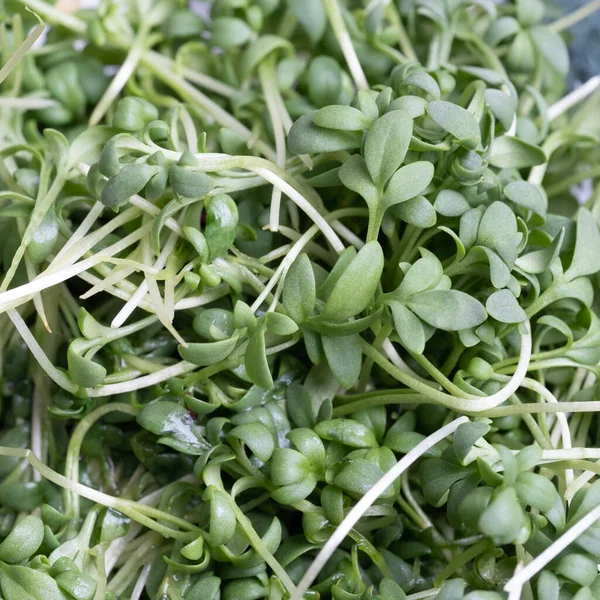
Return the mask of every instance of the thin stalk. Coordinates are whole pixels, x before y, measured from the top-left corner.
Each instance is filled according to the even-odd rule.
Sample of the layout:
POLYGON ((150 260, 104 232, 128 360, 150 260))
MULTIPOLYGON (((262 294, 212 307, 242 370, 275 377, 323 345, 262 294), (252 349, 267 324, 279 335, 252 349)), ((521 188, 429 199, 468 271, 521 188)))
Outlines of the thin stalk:
MULTIPOLYGON (((279 168, 285 168, 286 156, 286 144, 284 126, 279 111, 277 98, 280 94, 278 89, 275 70, 275 56, 271 55, 259 65, 258 70, 264 97, 272 124, 275 139, 276 155, 277 155, 276 162, 279 168)), ((273 186, 271 201, 269 226, 272 232, 278 232, 280 218, 281 190, 279 186, 273 186)))
POLYGON ((428 450, 453 433, 462 424, 468 422, 467 417, 460 417, 426 438, 411 450, 382 477, 369 490, 358 502, 339 525, 319 553, 302 578, 296 589, 291 596, 291 600, 301 600, 321 571, 331 556, 358 522, 365 512, 379 497, 386 489, 390 486, 417 460, 428 450))
POLYGON ((593 0, 548 25, 549 28, 556 32, 561 32, 572 27, 578 23, 586 19, 595 12, 600 9, 600 0, 593 0))
POLYGON ((254 134, 245 126, 229 113, 170 69, 164 62, 144 54, 140 62, 154 74, 157 78, 177 92, 182 98, 191 104, 197 106, 201 111, 209 114, 222 126, 230 129, 239 135, 270 160, 277 161, 277 155, 267 144, 260 140, 256 140, 254 134))
POLYGON ((366 78, 355 50, 349 33, 344 21, 342 13, 337 0, 323 0, 323 4, 327 14, 330 24, 343 53, 351 75, 356 87, 360 90, 366 90, 370 88, 366 78))
POLYGON ((564 97, 550 106, 547 112, 547 117, 551 123, 553 121, 573 107, 584 100, 600 87, 600 75, 596 75, 564 97))
POLYGON ((422 394, 437 403, 462 413, 467 414, 487 413, 490 409, 494 408, 505 402, 520 387, 528 369, 531 352, 531 332, 529 322, 526 322, 526 332, 522 337, 520 358, 518 367, 511 379, 500 391, 487 397, 472 396, 468 398, 458 398, 432 388, 428 385, 397 368, 365 340, 361 338, 361 347, 365 355, 372 358, 375 362, 393 377, 408 387, 422 394))
MULTIPOLYGON (((79 462, 81 447, 85 436, 93 425, 104 416, 112 412, 119 412, 136 416, 139 412, 139 409, 124 403, 110 403, 95 409, 80 421, 72 432, 67 450, 65 468, 65 476, 75 482, 79 482, 79 462)), ((66 494, 65 503, 68 514, 77 520, 79 516, 79 495, 71 490, 65 489, 66 494)))

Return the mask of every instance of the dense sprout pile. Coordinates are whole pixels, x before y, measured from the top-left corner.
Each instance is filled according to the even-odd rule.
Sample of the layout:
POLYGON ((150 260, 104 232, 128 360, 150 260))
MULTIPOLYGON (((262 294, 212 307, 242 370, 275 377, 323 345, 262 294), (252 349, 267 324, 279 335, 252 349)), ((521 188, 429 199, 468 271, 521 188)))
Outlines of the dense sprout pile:
POLYGON ((600 448, 596 379, 600 374, 600 324, 596 295, 600 265, 600 166, 600 97, 595 79, 563 98, 570 60, 562 33, 600 7, 596 0, 556 21, 543 0, 516 0, 497 6, 489 0, 213 0, 208 19, 178 0, 105 0, 96 9, 69 14, 42 0, 0 0, 0 366, 0 597, 4 600, 403 600, 600 600, 600 448), (45 43, 32 47, 45 27, 50 24, 45 43))

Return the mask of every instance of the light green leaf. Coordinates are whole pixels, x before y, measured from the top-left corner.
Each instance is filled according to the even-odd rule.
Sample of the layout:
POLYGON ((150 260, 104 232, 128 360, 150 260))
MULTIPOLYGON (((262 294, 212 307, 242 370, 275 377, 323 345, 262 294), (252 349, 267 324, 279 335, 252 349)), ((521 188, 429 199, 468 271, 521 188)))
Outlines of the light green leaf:
POLYGON ((417 354, 422 354, 425 348, 425 331, 418 317, 401 303, 393 300, 389 304, 392 314, 395 329, 403 346, 408 350, 417 354))
POLYGON ((314 274, 310 260, 306 254, 302 254, 294 261, 286 274, 282 296, 283 304, 286 311, 291 318, 298 323, 302 323, 309 318, 315 306, 316 300, 316 284, 314 274))
POLYGON ((485 321, 487 314, 482 304, 474 298, 463 292, 452 290, 429 290, 411 297, 406 304, 412 311, 424 321, 434 327, 448 331, 456 331, 478 326, 485 321))
POLYGON ((453 190, 443 190, 438 193, 434 203, 434 208, 438 214, 447 217, 458 217, 463 215, 466 211, 470 209, 470 205, 461 193, 453 190))
POLYGON ((404 160, 411 138, 413 127, 413 120, 407 112, 400 110, 395 110, 385 114, 374 122, 369 132, 365 143, 364 154, 367 167, 372 179, 380 189, 382 189, 404 160))
POLYGON ((403 300, 408 298, 413 295, 434 287, 438 284, 443 274, 443 268, 439 259, 432 253, 423 249, 422 251, 423 257, 416 261, 409 269, 397 290, 393 293, 393 297, 403 300))
POLYGON ((178 347, 178 352, 183 359, 198 366, 206 366, 214 364, 227 358, 234 349, 237 343, 238 339, 237 335, 227 339, 213 342, 199 343, 189 343, 187 347, 180 345, 178 347))
POLYGON ((443 129, 452 135, 458 142, 461 145, 468 149, 473 150, 480 144, 481 140, 479 125, 472 114, 467 110, 452 102, 440 101, 433 101, 426 106, 426 110, 429 116, 443 129))
POLYGON ((384 262, 383 252, 378 242, 374 241, 366 244, 358 253, 342 274, 332 291, 326 303, 322 313, 323 320, 343 321, 362 312, 371 302, 379 284, 384 262))
POLYGON ((345 187, 361 195, 367 204, 371 213, 376 214, 379 209, 380 199, 380 195, 368 172, 365 160, 359 154, 355 154, 346 160, 339 171, 339 177, 345 187))
POLYGON ((506 186, 503 191, 504 195, 511 201, 532 211, 542 216, 546 214, 548 201, 544 190, 539 186, 523 181, 514 181, 506 186))
POLYGON ((435 209, 429 200, 423 196, 418 196, 405 202, 399 204, 392 207, 392 212, 403 221, 410 224, 423 229, 433 227, 437 220, 435 209))
POLYGON ((404 166, 397 170, 392 177, 387 187, 383 198, 386 209, 387 208, 406 201, 423 193, 432 181, 434 173, 434 168, 433 164, 427 161, 419 161, 404 166))
POLYGON ((368 118, 359 110, 350 106, 340 105, 332 105, 319 109, 313 116, 313 122, 318 126, 329 129, 348 131, 362 131, 368 128, 371 124, 371 120, 368 118))
POLYGON ((362 353, 359 340, 359 334, 349 336, 337 337, 322 336, 322 342, 328 364, 335 378, 341 386, 347 389, 352 388, 359 379, 362 361, 362 353))
POLYGON ((486 301, 486 309, 489 315, 498 321, 504 323, 520 323, 526 320, 526 315, 513 294, 507 289, 495 291, 486 301))
POLYGON ((529 29, 531 38, 546 60, 559 74, 564 75, 569 72, 569 55, 567 47, 564 40, 560 34, 544 26, 540 26, 529 29))
POLYGON ((306 32, 313 44, 317 43, 324 35, 327 25, 327 17, 321 0, 287 0, 287 4, 288 8, 298 20, 302 27, 306 32))
POLYGON ((252 43, 245 51, 242 56, 240 67, 243 75, 248 76, 268 55, 277 50, 283 50, 289 54, 293 54, 293 46, 289 41, 279 36, 269 34, 262 36, 252 43))
POLYGON ((493 249, 498 241, 517 232, 517 223, 515 215, 508 205, 502 202, 496 201, 487 208, 480 221, 478 230, 477 239, 477 244, 493 249), (502 224, 501 228, 498 224, 502 224))
POLYGON ((362 132, 352 132, 329 129, 318 127, 313 121, 314 112, 301 117, 295 122, 290 130, 288 138, 288 143, 290 151, 295 154, 313 154, 325 152, 333 152, 343 150, 351 150, 360 147, 362 135, 362 132))
POLYGON ((229 17, 219 17, 213 20, 211 31, 211 36, 210 41, 212 45, 224 49, 232 48, 246 44, 252 37, 253 31, 246 22, 240 19, 229 17))
POLYGON ((492 166, 500 168, 522 168, 531 167, 543 164, 548 160, 546 155, 540 147, 531 145, 516 137, 504 135, 495 139, 493 143, 489 161, 492 166))
POLYGON ((55 580, 47 574, 42 571, 23 566, 5 564, 0 566, 0 588, 5 599, 12 600, 68 600, 69 596, 60 590, 55 580))
POLYGON ((265 336, 263 328, 253 334, 249 341, 245 354, 244 362, 246 373, 252 382, 259 387, 270 390, 273 386, 273 381, 267 360, 265 344, 265 336))
POLYGON ((417 119, 425 114, 425 109, 427 105, 427 101, 422 97, 411 95, 405 95, 392 101, 388 108, 388 112, 395 110, 402 110, 408 113, 413 119, 417 119))
POLYGON ((566 279, 570 281, 582 276, 596 273, 600 268, 600 235, 596 218, 586 208, 582 207, 578 210, 577 219, 577 227, 575 249, 571 264, 565 274, 566 279))
POLYGON ((546 247, 521 256, 515 261, 515 265, 523 271, 527 273, 536 274, 540 274, 547 270, 558 256, 565 236, 565 230, 563 227, 555 237, 551 244, 546 247))

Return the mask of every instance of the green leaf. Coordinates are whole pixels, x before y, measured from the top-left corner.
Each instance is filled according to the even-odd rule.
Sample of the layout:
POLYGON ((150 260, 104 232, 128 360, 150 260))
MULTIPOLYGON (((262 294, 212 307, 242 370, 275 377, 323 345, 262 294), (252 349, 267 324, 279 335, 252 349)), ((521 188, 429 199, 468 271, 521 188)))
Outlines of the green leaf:
POLYGON ((485 309, 481 303, 474 298, 463 292, 452 290, 432 290, 423 292, 411 297, 406 304, 412 311, 424 321, 434 327, 448 331, 456 331, 477 326, 484 322, 487 316, 485 309))
POLYGON ((426 110, 429 116, 443 129, 452 135, 458 142, 461 145, 468 149, 473 150, 479 145, 481 141, 479 125, 472 114, 467 110, 451 102, 441 101, 433 101, 426 106, 426 110))
POLYGON ((91 346, 90 342, 82 338, 75 338, 69 345, 67 353, 68 372, 73 382, 82 387, 94 388, 101 384, 106 376, 107 372, 103 366, 84 355, 90 351, 98 348, 98 346, 91 346))
POLYGON ((285 39, 275 35, 268 34, 260 37, 249 46, 242 55, 240 67, 243 76, 248 76, 268 55, 277 50, 283 50, 289 54, 293 53, 293 48, 290 42, 285 39))
POLYGON ((562 531, 565 525, 565 512, 561 498, 554 484, 548 479, 541 475, 529 472, 524 472, 519 474, 515 486, 519 499, 525 504, 541 511, 558 531, 562 531))
POLYGON ((356 448, 375 448, 378 446, 376 438, 372 431, 357 421, 350 419, 334 419, 320 422, 313 429, 320 438, 329 441, 338 442, 344 445, 356 448))
POLYGON ((358 253, 343 272, 333 289, 326 303, 321 316, 324 320, 342 321, 355 316, 364 310, 370 304, 379 285, 381 275, 383 270, 384 260, 382 249, 378 242, 374 241, 366 244, 358 253))
POLYGON ((504 188, 503 192, 506 197, 513 202, 530 210, 542 216, 546 214, 548 202, 544 190, 539 186, 523 181, 515 181, 510 183, 504 188))
POLYGON ((441 458, 434 458, 423 461, 419 467, 419 475, 422 482, 423 493, 427 502, 436 507, 442 506, 447 500, 451 487, 456 483, 470 476, 473 472, 472 468, 462 466, 456 463, 455 457, 453 457, 454 462, 447 461, 444 453, 441 458))
POLYGON ((199 199, 204 197, 214 187, 214 183, 211 177, 200 171, 196 171, 190 168, 179 165, 173 165, 169 172, 169 180, 174 191, 181 196, 185 198, 195 198, 199 199))
POLYGON ((434 226, 437 220, 436 212, 433 206, 429 200, 423 196, 418 196, 406 201, 392 207, 393 214, 403 221, 411 225, 424 229, 429 228, 434 226))
POLYGON ((462 194, 453 190, 443 190, 438 193, 434 203, 434 208, 438 214, 447 217, 460 217, 467 211, 470 209, 470 205, 462 194))
POLYGON ((211 36, 210 41, 212 45, 224 49, 231 48, 244 45, 251 39, 253 34, 252 30, 246 22, 240 19, 229 17, 219 17, 213 20, 211 31, 211 36))
POLYGON ((286 0, 288 9, 292 12, 308 35, 313 44, 317 43, 324 35, 327 25, 327 17, 323 5, 320 0, 286 0))
POLYGON ((565 277, 569 282, 581 276, 595 274, 600 268, 600 235, 596 218, 586 208, 582 207, 578 210, 577 219, 577 227, 575 247, 573 258, 571 264, 565 273, 565 277))
POLYGON ((141 427, 154 434, 166 438, 170 438, 178 442, 188 444, 192 447, 199 449, 201 448, 201 443, 196 433, 194 420, 188 411, 181 405, 171 401, 165 400, 159 400, 146 405, 142 410, 137 417, 137 421, 141 427))
POLYGON ((405 95, 392 101, 388 107, 388 112, 395 110, 402 110, 408 113, 413 119, 417 119, 425 114, 425 109, 427 105, 427 101, 422 97, 411 95, 405 95))
POLYGON ((568 74, 569 68, 569 55, 567 47, 564 40, 560 34, 545 26, 530 28, 529 33, 535 45, 540 51, 544 58, 556 71, 562 75, 568 74))
MULTIPOLYGON (((383 470, 375 463, 366 459, 356 458, 344 465, 333 481, 335 485, 354 496, 359 498, 365 495, 377 482, 384 474, 383 470)), ((390 486, 380 495, 382 499, 394 497, 394 489, 390 486)))
POLYGON ((260 423, 254 422, 240 425, 234 428, 229 432, 228 437, 241 440, 252 452, 259 459, 264 462, 269 461, 275 449, 275 444, 273 436, 267 427, 260 423))
POLYGON ((272 312, 268 312, 266 316, 266 327, 268 332, 274 334, 274 335, 285 336, 291 335, 298 331, 298 326, 295 321, 286 315, 281 313, 272 312))
POLYGON ((252 335, 250 339, 245 353, 244 362, 246 373, 251 381, 256 385, 264 389, 271 389, 274 384, 267 360, 265 344, 265 335, 263 329, 260 329, 252 335))
POLYGON ((77 600, 93 600, 96 592, 97 584, 93 578, 83 573, 72 570, 60 573, 55 576, 56 582, 61 589, 69 594, 77 600))
POLYGON ((394 174, 388 184, 383 197, 385 208, 387 208, 406 201, 423 193, 432 181, 434 173, 434 168, 433 164, 427 161, 418 161, 399 168, 394 174))
POLYGON ((489 315, 501 323, 520 323, 526 320, 527 316, 515 297, 508 289, 495 291, 486 301, 486 309, 489 315))
POLYGON ((333 375, 340 385, 346 389, 352 388, 359 379, 362 362, 362 352, 360 346, 359 337, 357 333, 355 335, 335 337, 322 336, 322 343, 326 358, 333 375))
POLYGON ((516 115, 517 103, 515 96, 496 89, 487 89, 485 92, 485 99, 493 114, 502 125, 507 132, 511 127, 516 115))
POLYGON ((563 227, 553 240, 551 244, 544 248, 521 256, 515 261, 515 266, 527 273, 536 274, 540 274, 547 270, 559 255, 566 231, 563 227))
POLYGON ((443 266, 437 257, 432 253, 424 249, 421 249, 423 256, 413 264, 405 275, 398 289, 393 293, 393 297, 404 301, 413 295, 435 287, 441 280, 443 273, 443 266))
POLYGON ((128 165, 123 166, 118 174, 108 180, 101 194, 101 202, 107 206, 116 210, 128 202, 131 196, 140 192, 157 171, 157 167, 141 163, 128 165))
POLYGON ((544 570, 540 575, 537 584, 537 593, 539 598, 544 598, 548 600, 559 600, 560 590, 560 583, 555 574, 548 570, 544 570))
POLYGON ((202 500, 209 503, 210 507, 210 517, 208 543, 213 546, 219 546, 228 543, 233 537, 235 533, 237 522, 233 506, 230 497, 213 486, 208 485, 202 496, 202 500))
POLYGON ((42 521, 36 516, 30 515, 23 518, 10 532, 0 545, 0 561, 12 564, 20 563, 31 557, 39 548, 42 542, 44 535, 44 529, 42 521))
POLYGON ((302 323, 308 319, 312 313, 316 303, 316 284, 313 270, 309 257, 305 254, 301 254, 292 264, 286 274, 284 284, 282 296, 283 306, 290 317, 298 324, 302 323))
POLYGON ((367 136, 364 149, 364 155, 367 167, 372 179, 381 190, 404 160, 411 138, 413 127, 413 120, 406 111, 396 110, 387 113, 374 122, 367 136))
POLYGON ((235 239, 239 216, 237 206, 233 199, 228 194, 219 194, 210 197, 206 204, 206 226, 204 231, 204 235, 210 252, 210 260, 225 255, 229 249, 233 244, 235 239))
POLYGON ((317 126, 329 129, 348 131, 362 131, 368 128, 371 124, 371 120, 368 118, 359 110, 350 106, 340 105, 332 105, 319 109, 313 116, 313 121, 317 126))
POLYGON ((423 353, 425 346, 425 331, 418 317, 411 311, 399 302, 389 302, 389 304, 392 314, 395 329, 400 338, 402 345, 409 351, 419 354, 423 353))
POLYGON ((529 144, 519 138, 505 135, 494 139, 492 146, 489 162, 492 166, 500 168, 523 168, 536 166, 546 163, 548 159, 545 153, 540 147, 529 144))
POLYGON ((339 177, 344 186, 362 196, 369 208, 369 213, 375 217, 380 210, 380 193, 370 177, 364 158, 357 153, 345 161, 339 171, 339 177))
POLYGON ((183 359, 198 366, 206 366, 214 364, 226 359, 233 351, 238 341, 237 335, 230 338, 220 341, 201 343, 189 343, 187 347, 180 345, 178 347, 178 352, 183 359))
POLYGON ((23 566, 14 565, 0 564, 0 587, 3 597, 7 600, 68 600, 69 596, 60 589, 54 579, 44 572, 23 566))
POLYGON ((320 127, 313 123, 314 112, 301 117, 295 122, 290 130, 288 138, 288 144, 290 151, 294 154, 315 154, 325 152, 334 152, 342 150, 352 150, 360 147, 362 135, 362 132, 356 132, 342 131, 320 127))
POLYGON ((558 559, 553 570, 557 575, 561 575, 567 579, 576 583, 582 586, 591 586, 598 574, 597 566, 591 557, 581 554, 572 553, 565 555, 558 559))
POLYGON ((329 56, 317 56, 311 60, 308 68, 307 75, 308 94, 310 99, 314 105, 321 107, 337 103, 342 89, 342 71, 339 65, 335 59, 329 56))
POLYGON ((517 220, 512 210, 504 202, 496 201, 487 208, 480 221, 477 236, 477 244, 493 249, 498 241, 517 232, 517 220), (502 223, 502 227, 498 227, 499 223, 502 223))
POLYGON ((512 486, 501 490, 493 499, 489 505, 480 516, 479 521, 479 528, 482 533, 487 536, 493 538, 494 542, 499 545, 513 543, 526 523, 526 517, 519 503, 515 489, 512 486))

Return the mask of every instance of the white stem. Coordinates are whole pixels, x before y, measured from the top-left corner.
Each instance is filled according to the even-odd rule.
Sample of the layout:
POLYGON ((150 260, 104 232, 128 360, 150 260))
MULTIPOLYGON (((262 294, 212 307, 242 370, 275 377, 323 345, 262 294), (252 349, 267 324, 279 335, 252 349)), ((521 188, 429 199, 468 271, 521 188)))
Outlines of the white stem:
POLYGON ((210 303, 225 296, 229 293, 230 289, 227 284, 221 284, 211 289, 198 296, 192 296, 179 300, 175 305, 175 310, 183 310, 200 307, 210 303))
POLYGON ((7 313, 12 322, 31 352, 38 362, 40 366, 53 381, 60 387, 74 394, 78 390, 78 386, 71 381, 62 371, 58 370, 48 358, 43 350, 19 314, 16 310, 9 310, 7 313))
POLYGON ((141 239, 150 232, 151 224, 147 226, 143 226, 114 244, 105 249, 100 253, 67 268, 65 268, 56 273, 47 274, 45 272, 32 281, 2 293, 0 293, 0 311, 4 311, 14 307, 12 303, 16 302, 18 304, 23 301, 25 297, 61 283, 101 263, 106 261, 126 248, 141 239))
POLYGON ((505 585, 504 590, 511 593, 515 590, 520 590, 524 584, 532 578, 590 527, 596 523, 600 517, 600 506, 596 506, 547 548, 519 571, 517 570, 511 579, 505 585))
POLYGON ((279 188, 284 193, 298 205, 298 207, 306 213, 318 227, 336 252, 341 253, 344 249, 344 245, 330 225, 322 215, 298 191, 270 170, 262 167, 253 167, 248 168, 279 188))
POLYGON ((125 382, 107 385, 96 389, 87 389, 89 397, 103 397, 137 390, 152 386, 167 380, 172 377, 177 377, 197 369, 196 365, 186 361, 182 361, 176 364, 160 370, 154 373, 125 382))
POLYGON ((55 264, 59 265, 60 261, 79 241, 85 237, 104 210, 104 205, 98 201, 92 207, 77 229, 57 254, 55 257, 55 264))
MULTIPOLYGON (((583 488, 588 482, 596 476, 596 472, 589 470, 585 471, 570 484, 567 488, 564 494, 565 498, 570 501, 579 490, 583 488)), ((596 463, 600 465, 600 459, 596 463)))
POLYGON ((589 96, 600 86, 600 75, 596 75, 564 97, 549 107, 547 114, 549 121, 552 122, 571 108, 589 96))
POLYGON ((276 284, 286 274, 288 269, 299 255, 304 247, 312 238, 317 233, 318 229, 316 224, 308 229, 295 243, 285 258, 281 262, 276 271, 250 308, 255 312, 260 307, 276 284))
POLYGON ((30 97, 0 97, 0 109, 6 109, 21 110, 25 111, 30 110, 41 110, 46 108, 53 107, 57 105, 55 101, 47 99, 30 97))
POLYGON ((549 461, 578 460, 592 459, 596 460, 600 459, 600 448, 572 448, 570 449, 556 449, 558 450, 550 449, 544 450, 542 455, 544 460, 549 461))
MULTIPOLYGON (((111 327, 116 328, 124 324, 138 306, 149 290, 149 283, 147 277, 140 285, 136 292, 131 297, 115 317, 111 323, 111 327)), ((177 235, 171 234, 168 239, 159 256, 154 263, 153 267, 157 272, 163 269, 177 242, 177 235)), ((150 302, 154 307, 155 312, 158 316, 157 308, 151 297, 150 302)))
POLYGON ((409 452, 387 472, 375 484, 357 503, 346 516, 323 547, 303 577, 292 595, 290 600, 302 600, 304 596, 329 559, 367 510, 380 496, 390 486, 417 460, 427 451, 456 430, 460 425, 469 421, 468 417, 460 417, 437 431, 423 440, 409 452))
POLYGON ((390 340, 386 338, 382 345, 382 349, 392 364, 402 371, 417 379, 423 383, 430 385, 431 381, 421 377, 408 366, 398 353, 390 340))
POLYGON ((347 64, 356 87, 360 90, 368 90, 369 86, 361 65, 353 45, 352 40, 347 29, 337 0, 323 0, 325 9, 335 35, 344 55, 347 64))

